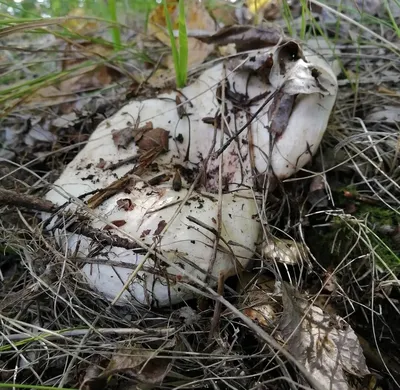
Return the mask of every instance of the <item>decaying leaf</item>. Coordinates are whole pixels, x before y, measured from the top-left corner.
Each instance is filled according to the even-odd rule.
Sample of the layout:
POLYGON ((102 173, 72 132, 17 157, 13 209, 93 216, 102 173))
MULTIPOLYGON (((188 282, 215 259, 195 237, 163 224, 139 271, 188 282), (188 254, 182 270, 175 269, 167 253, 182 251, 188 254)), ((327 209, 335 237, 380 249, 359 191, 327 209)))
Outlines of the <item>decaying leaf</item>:
MULTIPOLYGON (((151 386, 145 388, 152 388, 152 385, 158 385, 162 383, 164 379, 168 374, 172 367, 173 359, 158 357, 159 350, 144 349, 139 345, 134 345, 131 347, 123 347, 118 349, 113 355, 107 366, 102 373, 91 370, 90 375, 86 375, 81 387, 86 390, 99 390, 105 388, 109 379, 115 375, 122 374, 125 376, 133 377, 143 385, 151 386)), ((162 349, 168 349, 176 345, 173 339, 164 345, 162 349)))
POLYGON ((215 34, 208 36, 199 37, 197 38, 203 42, 223 46, 230 44, 235 44, 238 52, 258 49, 273 46, 281 42, 286 42, 280 29, 269 27, 270 28, 239 25, 233 25, 221 29, 215 34))
POLYGON ((56 127, 57 128, 65 128, 73 125, 75 121, 79 120, 78 119, 78 115, 74 112, 70 112, 70 113, 62 115, 51 121, 52 126, 56 127))
POLYGON ((150 151, 154 149, 160 149, 160 152, 164 152, 168 151, 169 145, 168 147, 169 141, 169 132, 161 128, 156 128, 148 130, 139 132, 135 137, 135 141, 139 148, 140 152, 145 152, 150 151))
POLYGON ((33 146, 36 142, 52 143, 56 141, 57 137, 52 133, 51 133, 49 129, 50 125, 49 121, 38 118, 33 118, 32 116, 31 123, 31 127, 29 131, 26 135, 24 141, 26 145, 33 146))
POLYGON ((331 390, 350 390, 351 388, 344 372, 360 377, 370 374, 366 364, 364 355, 357 336, 349 324, 339 316, 331 316, 318 307, 311 304, 305 299, 292 287, 286 283, 282 283, 282 291, 283 311, 280 323, 280 331, 290 353, 303 364, 310 373, 320 384, 322 389, 331 390))
POLYGON ((133 136, 133 131, 132 127, 129 126, 120 130, 112 130, 112 139, 115 145, 119 148, 126 148, 130 142, 132 142, 134 137, 133 136))
POLYGON ((120 373, 124 373, 128 375, 135 376, 141 382, 153 384, 161 383, 172 367, 172 360, 170 359, 157 357, 158 353, 156 350, 151 350, 135 347, 129 348, 123 348, 116 351, 108 366, 105 370, 102 375, 106 377, 120 373))
POLYGON ((278 284, 275 280, 264 275, 262 276, 258 276, 254 281, 254 274, 248 272, 242 279, 240 283, 239 292, 240 299, 239 302, 239 308, 245 315, 264 328, 275 329, 279 317, 277 315, 281 310, 281 293, 276 288, 278 284))
POLYGON ((241 5, 238 3, 233 5, 228 2, 217 2, 214 6, 210 11, 214 19, 222 26, 227 26, 239 24, 240 25, 249 25, 253 24, 254 15, 245 4, 241 5))
POLYGON ((249 11, 253 13, 258 15, 258 20, 265 19, 270 21, 278 19, 281 15, 283 4, 283 0, 246 0, 246 4, 249 9, 249 11))
POLYGON ((158 224, 157 228, 154 234, 155 235, 160 235, 161 233, 164 229, 167 224, 165 220, 161 220, 158 224))
POLYGON ((365 119, 366 122, 378 122, 395 123, 400 122, 400 106, 387 106, 385 107, 380 107, 372 112, 373 113, 368 114, 365 119))
POLYGON ((133 141, 138 142, 148 130, 152 130, 153 128, 152 122, 147 122, 144 126, 140 127, 133 126, 129 126, 120 130, 112 130, 112 138, 114 143, 118 148, 123 147, 121 148, 125 148, 133 141))
POLYGON ((28 107, 41 106, 41 107, 46 106, 51 106, 64 103, 74 98, 75 96, 73 93, 69 94, 69 91, 62 91, 58 88, 54 86, 47 86, 38 89, 24 100, 24 104, 28 104, 28 107))
POLYGON ((269 129, 271 133, 279 135, 283 133, 286 128, 288 124, 289 120, 295 101, 296 95, 289 95, 280 90, 273 100, 269 109, 269 118, 271 118, 269 129))
MULTIPOLYGON (((73 93, 83 91, 89 89, 97 89, 102 88, 110 84, 119 74, 115 69, 108 66, 103 63, 90 65, 72 71, 71 76, 60 83, 59 88, 63 93, 73 93)), ((80 65, 89 60, 102 62, 112 56, 113 50, 112 46, 85 41, 67 45, 66 50, 69 53, 65 55, 67 59, 62 62, 62 71, 68 71, 80 65)))
MULTIPOLYGON (((186 26, 187 30, 202 31, 213 33, 217 29, 214 21, 209 14, 203 3, 196 0, 185 0, 185 6, 186 26)), ((170 38, 167 31, 163 4, 159 4, 152 12, 149 17, 148 34, 155 37, 169 47, 171 46, 170 38)), ((190 67, 201 64, 213 50, 213 46, 199 40, 193 37, 188 37, 188 67, 190 67)), ((167 7, 171 17, 173 30, 178 30, 178 19, 179 13, 178 6, 178 2, 174 0, 167 0, 167 7)), ((168 55, 165 61, 165 65, 172 70, 174 67, 172 56, 168 55)))
POLYGON ((101 373, 102 371, 99 365, 95 364, 91 364, 91 365, 87 367, 80 388, 83 390, 93 390, 103 388, 106 384, 106 380, 107 379, 103 378, 99 380, 97 378, 101 377, 101 373))
POLYGON ((87 17, 87 9, 83 8, 73 8, 68 14, 68 18, 61 24, 65 27, 75 33, 79 34, 83 36, 87 36, 92 34, 100 30, 101 26, 99 22, 93 18, 84 18, 87 17))

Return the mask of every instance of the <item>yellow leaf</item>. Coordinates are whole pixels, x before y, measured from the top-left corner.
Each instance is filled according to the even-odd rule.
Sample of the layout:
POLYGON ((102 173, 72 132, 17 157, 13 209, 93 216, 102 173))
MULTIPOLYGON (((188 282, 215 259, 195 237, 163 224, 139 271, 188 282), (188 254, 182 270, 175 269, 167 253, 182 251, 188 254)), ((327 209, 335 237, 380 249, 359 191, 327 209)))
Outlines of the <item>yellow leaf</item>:
MULTIPOLYGON (((188 31, 192 30, 196 31, 215 32, 216 28, 214 21, 202 3, 197 0, 187 0, 185 3, 186 26, 188 31)), ((171 47, 170 38, 167 31, 163 3, 152 11, 149 17, 148 34, 156 38, 168 47, 171 47)), ((188 47, 189 53, 188 66, 194 66, 202 63, 213 50, 213 45, 209 45, 199 41, 195 38, 188 38, 188 47)), ((170 14, 172 25, 174 30, 178 30, 178 21, 179 13, 177 0, 167 0, 167 8, 170 14)), ((169 57, 166 62, 168 67, 173 69, 173 61, 169 57)))
POLYGON ((99 30, 99 24, 96 20, 84 19, 85 16, 88 17, 88 15, 85 15, 85 10, 82 8, 76 8, 71 10, 67 16, 71 19, 69 19, 63 23, 63 26, 67 28, 73 32, 78 33, 84 35, 88 35, 98 30, 99 30))
POLYGON ((259 12, 268 5, 271 1, 272 0, 248 0, 246 3, 247 6, 250 11, 255 14, 259 12))
POLYGON ((282 5, 282 0, 247 0, 246 4, 250 12, 254 15, 258 15, 258 18, 265 19, 270 21, 278 19, 280 17, 282 5))

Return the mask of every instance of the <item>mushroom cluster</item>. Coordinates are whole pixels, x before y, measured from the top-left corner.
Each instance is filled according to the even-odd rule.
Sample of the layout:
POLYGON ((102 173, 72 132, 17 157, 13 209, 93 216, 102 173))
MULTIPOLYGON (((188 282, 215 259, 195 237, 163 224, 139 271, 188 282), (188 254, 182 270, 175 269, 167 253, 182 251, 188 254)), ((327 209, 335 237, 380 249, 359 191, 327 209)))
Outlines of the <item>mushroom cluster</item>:
POLYGON ((222 274, 226 278, 245 266, 253 255, 262 230, 258 212, 265 176, 281 180, 291 176, 306 164, 318 147, 325 131, 337 94, 336 77, 326 59, 293 41, 249 54, 242 64, 221 62, 204 71, 195 82, 179 91, 166 92, 152 99, 133 101, 98 126, 86 145, 65 169, 45 198, 59 205, 65 205, 68 200, 75 200, 65 206, 72 212, 78 209, 87 215, 86 225, 110 235, 115 241, 107 245, 79 232, 68 232, 58 225, 53 229, 57 238, 73 255, 88 260, 82 270, 90 285, 109 299, 124 303, 164 306, 193 297, 195 289, 191 288, 193 277, 214 286, 222 274), (119 238, 128 239, 131 246, 119 245, 119 238))

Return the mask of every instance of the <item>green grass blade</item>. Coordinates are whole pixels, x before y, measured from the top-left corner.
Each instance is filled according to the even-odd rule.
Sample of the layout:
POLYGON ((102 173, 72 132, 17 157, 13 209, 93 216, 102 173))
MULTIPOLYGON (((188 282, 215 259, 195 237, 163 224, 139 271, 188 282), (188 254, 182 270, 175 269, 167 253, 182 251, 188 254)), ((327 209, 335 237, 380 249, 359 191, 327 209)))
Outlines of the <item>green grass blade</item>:
MULTIPOLYGON (((395 17, 394 17, 388 2, 389 1, 385 0, 385 7, 387 11, 389 18, 392 24, 392 28, 396 31, 397 36, 400 37, 400 29, 396 22, 395 17)), ((399 4, 396 5, 400 6, 399 4)))
POLYGON ((115 51, 121 48, 121 36, 119 27, 117 23, 118 23, 117 17, 116 0, 110 0, 108 1, 110 16, 111 20, 114 22, 114 26, 112 28, 112 32, 114 47, 115 51))
POLYGON ((180 78, 179 83, 181 88, 186 85, 187 78, 188 64, 188 41, 186 25, 185 13, 184 0, 179 0, 179 60, 180 78))
POLYGON ((163 0, 164 10, 167 29, 170 38, 172 54, 173 58, 174 66, 176 74, 177 87, 180 88, 183 86, 180 83, 180 76, 179 59, 179 55, 174 35, 172 23, 170 15, 168 11, 167 5, 167 1, 163 0))
POLYGON ((289 36, 293 37, 294 35, 294 31, 292 25, 293 21, 293 17, 291 12, 290 7, 287 1, 288 0, 284 0, 283 3, 283 19, 285 20, 288 31, 289 36))
POLYGON ((23 384, 9 383, 0 383, 0 388, 9 389, 15 388, 22 389, 26 389, 45 390, 77 390, 70 388, 70 389, 54 387, 51 386, 37 385, 23 384))

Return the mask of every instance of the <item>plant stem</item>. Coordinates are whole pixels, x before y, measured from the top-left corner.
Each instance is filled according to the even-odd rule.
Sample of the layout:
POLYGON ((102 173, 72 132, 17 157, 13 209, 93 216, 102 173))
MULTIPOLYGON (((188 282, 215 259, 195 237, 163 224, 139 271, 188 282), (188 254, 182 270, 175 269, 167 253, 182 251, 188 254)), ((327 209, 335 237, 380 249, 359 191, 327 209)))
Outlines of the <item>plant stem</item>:
POLYGON ((121 46, 121 38, 119 26, 116 24, 118 23, 117 19, 116 0, 108 0, 108 6, 110 14, 110 18, 113 23, 114 21, 114 25, 112 28, 112 32, 114 47, 115 50, 118 50, 121 46))

